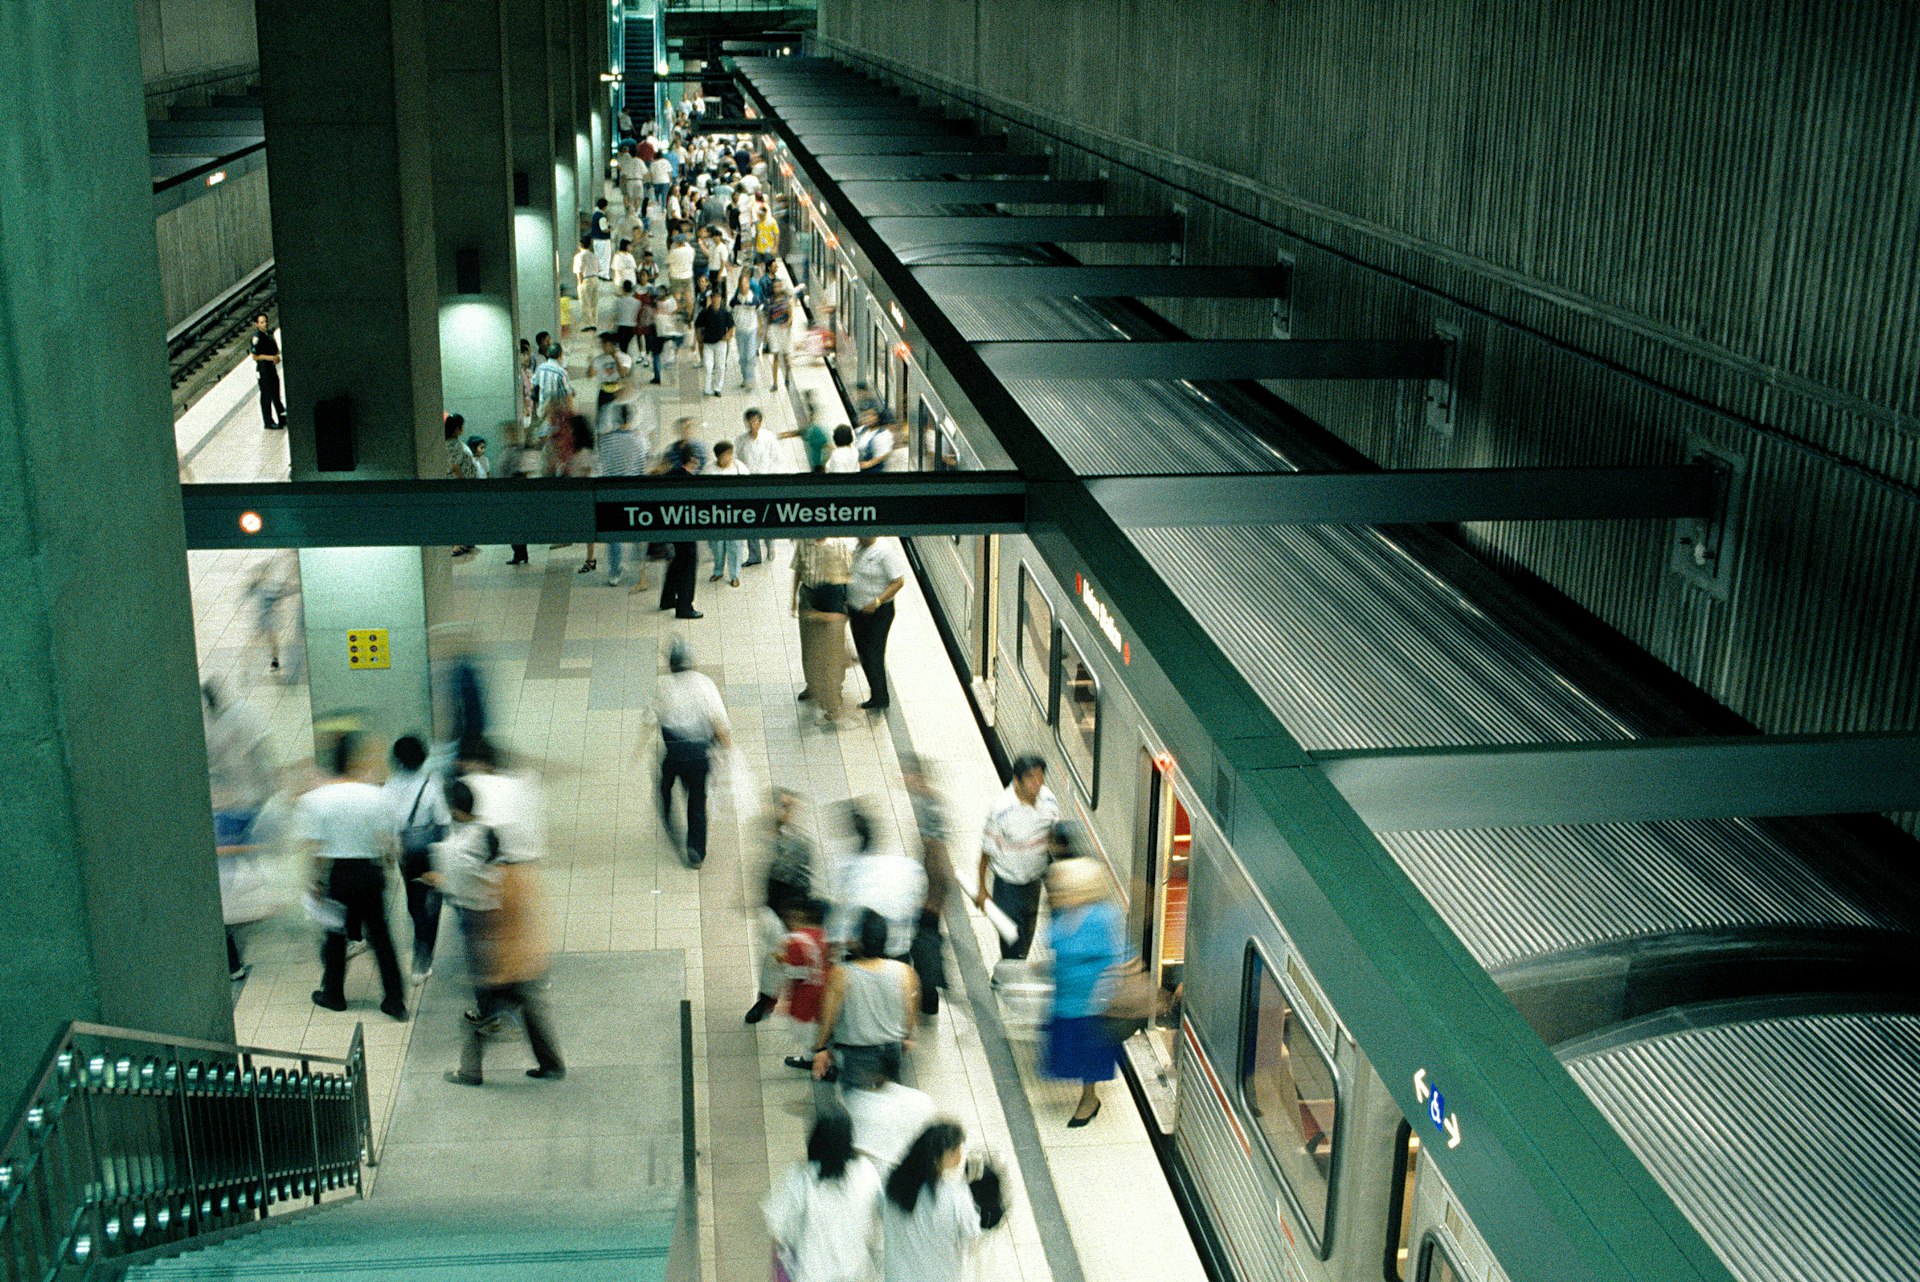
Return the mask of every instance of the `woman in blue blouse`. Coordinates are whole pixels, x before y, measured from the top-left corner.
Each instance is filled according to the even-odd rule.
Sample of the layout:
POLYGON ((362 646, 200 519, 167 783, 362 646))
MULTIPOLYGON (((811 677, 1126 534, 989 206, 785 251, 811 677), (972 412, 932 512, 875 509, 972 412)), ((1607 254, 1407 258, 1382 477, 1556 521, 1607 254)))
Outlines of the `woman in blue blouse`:
POLYGON ((1118 1047, 1108 1034, 1103 1016, 1112 994, 1111 972, 1126 956, 1123 915, 1108 892, 1108 876, 1098 862, 1085 856, 1058 860, 1046 874, 1051 914, 1047 938, 1054 957, 1054 991, 1046 1054, 1046 1069, 1052 1077, 1081 1081, 1083 1090, 1068 1127, 1084 1127, 1101 1109, 1096 1085, 1115 1076, 1118 1047))

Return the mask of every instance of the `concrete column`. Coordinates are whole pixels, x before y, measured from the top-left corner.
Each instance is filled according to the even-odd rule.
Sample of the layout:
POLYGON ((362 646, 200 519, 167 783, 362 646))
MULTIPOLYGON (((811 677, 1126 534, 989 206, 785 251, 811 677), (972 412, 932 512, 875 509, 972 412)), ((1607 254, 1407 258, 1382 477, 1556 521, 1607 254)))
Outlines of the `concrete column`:
POLYGON ((529 338, 541 331, 559 333, 557 300, 559 273, 555 235, 554 133, 546 32, 548 0, 503 0, 509 124, 516 197, 513 215, 516 256, 516 305, 519 336, 529 338))
POLYGON ((576 164, 579 209, 589 216, 600 191, 596 156, 592 142, 594 91, 598 86, 595 60, 591 53, 596 37, 598 7, 594 0, 573 0, 569 14, 572 75, 570 85, 574 96, 576 164))
POLYGON ((516 250, 502 0, 425 0, 428 25, 435 35, 427 47, 433 121, 433 187, 438 286, 442 388, 446 408, 466 416, 469 433, 486 437, 491 458, 504 456, 507 426, 518 417, 518 376, 515 364, 516 250))
POLYGON ((354 443, 356 479, 436 476, 445 474, 431 145, 434 120, 424 74, 428 53, 423 0, 259 0, 259 38, 280 319, 283 336, 293 472, 297 479, 329 479, 345 473, 321 470, 316 454, 316 405, 326 434, 343 414, 354 443))
POLYGON ((573 288, 569 267, 580 237, 578 157, 575 135, 577 117, 571 42, 572 0, 547 0, 547 56, 553 137, 554 223, 557 254, 557 276, 561 293, 571 293, 573 288))
POLYGON ((165 329, 152 207, 137 21, 133 5, 1 4, 0 151, 0 421, 0 797, 0 1098, 11 1102, 66 1021, 87 1020, 180 1036, 233 1040, 198 693, 194 637, 163 343, 165 329), (101 465, 73 466, 75 378, 84 383, 86 451, 101 465), (74 362, 77 336, 84 335, 88 368, 113 372, 89 379, 74 362), (88 235, 74 235, 74 210, 87 210, 88 235))
MULTIPOLYGON (((429 54, 424 0, 259 0, 259 37, 281 322, 286 359, 290 441, 294 479, 444 477, 448 472, 442 426, 442 373, 432 149, 435 122, 425 70, 429 54), (355 457, 352 472, 322 471, 322 443, 350 431, 355 457)), ((422 576, 422 559, 444 575, 447 549, 322 549, 301 552, 300 563, 309 645, 309 689, 316 723, 355 709, 375 732, 427 728, 432 718, 424 640, 431 575, 422 576), (385 670, 347 669, 344 632, 352 627, 387 629, 393 665, 385 670)))

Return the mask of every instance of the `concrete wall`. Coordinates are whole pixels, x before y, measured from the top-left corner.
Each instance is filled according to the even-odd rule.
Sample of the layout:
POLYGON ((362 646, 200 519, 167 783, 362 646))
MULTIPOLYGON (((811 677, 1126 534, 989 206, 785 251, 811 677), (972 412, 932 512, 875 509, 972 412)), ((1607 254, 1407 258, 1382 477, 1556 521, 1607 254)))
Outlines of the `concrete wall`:
MULTIPOLYGON (((1746 459, 1753 487, 1743 545, 1724 600, 1668 572, 1670 525, 1521 524, 1470 528, 1466 536, 1498 561, 1537 574, 1750 720, 1772 731, 1911 727, 1920 723, 1920 581, 1911 564, 1920 518, 1920 221, 1911 216, 1920 198, 1920 12, 1908 6, 1744 0, 1730 8, 1654 0, 1593 12, 1523 0, 1394 0, 1351 6, 1223 0, 1200 7, 1142 0, 821 0, 819 49, 1010 134, 1015 151, 1053 151, 1059 178, 1110 176, 1108 213, 1187 211, 1187 262, 1297 262, 1294 337, 1427 336, 1439 322, 1463 331, 1462 398, 1451 435, 1428 430, 1418 384, 1318 384, 1277 389, 1353 446, 1388 467, 1677 460, 1695 436, 1746 459)), ((1269 305, 1256 301, 1165 304, 1197 336, 1265 336, 1269 305)), ((1144 262, 1155 250, 1115 247, 1088 259, 1144 262)))
POLYGON ((172 327, 221 294, 273 256, 266 169, 258 168, 230 180, 155 218, 167 326, 172 327))
POLYGON ((257 75, 256 20, 253 0, 136 0, 148 119, 162 118, 169 106, 203 104, 211 93, 240 93, 257 75))

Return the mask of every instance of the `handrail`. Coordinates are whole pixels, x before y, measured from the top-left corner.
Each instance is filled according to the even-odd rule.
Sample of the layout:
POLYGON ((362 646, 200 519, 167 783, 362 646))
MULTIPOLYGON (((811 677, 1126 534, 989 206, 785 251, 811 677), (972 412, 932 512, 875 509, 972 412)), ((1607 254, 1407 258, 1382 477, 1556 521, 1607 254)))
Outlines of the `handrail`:
POLYGON ((363 1194, 363 1166, 374 1164, 362 1028, 357 1024, 344 1057, 172 1037, 75 1021, 58 1034, 0 1143, 0 1276, 37 1281, 81 1275, 105 1261, 237 1227, 304 1204, 363 1194))

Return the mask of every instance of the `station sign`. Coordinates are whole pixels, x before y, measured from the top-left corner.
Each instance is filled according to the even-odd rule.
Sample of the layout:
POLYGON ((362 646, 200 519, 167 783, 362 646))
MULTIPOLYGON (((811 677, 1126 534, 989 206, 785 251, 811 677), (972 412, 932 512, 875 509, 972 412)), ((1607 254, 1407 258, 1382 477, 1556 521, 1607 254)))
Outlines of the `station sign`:
POLYGON ((596 532, 666 540, 677 534, 711 538, 723 534, 820 537, 984 531, 1021 527, 1025 520, 1025 496, 1019 492, 995 494, 867 494, 855 499, 807 497, 755 499, 703 498, 595 503, 596 532))

